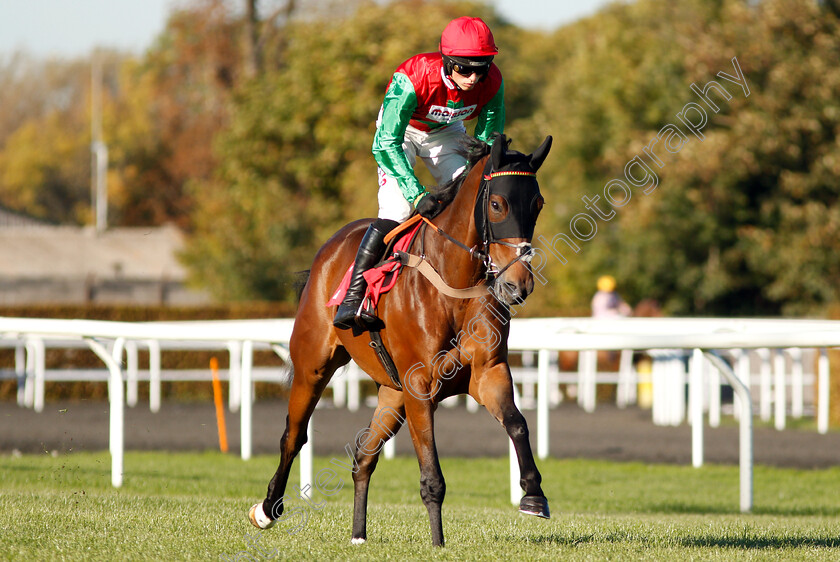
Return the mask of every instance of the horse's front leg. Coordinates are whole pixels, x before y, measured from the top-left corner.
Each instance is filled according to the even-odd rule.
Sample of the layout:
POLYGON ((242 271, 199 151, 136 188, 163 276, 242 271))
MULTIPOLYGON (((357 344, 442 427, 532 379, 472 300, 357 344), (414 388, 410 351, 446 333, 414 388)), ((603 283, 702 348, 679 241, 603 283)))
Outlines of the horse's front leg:
POLYGON ((368 428, 357 435, 355 444, 356 448, 355 458, 356 466, 353 474, 354 484, 354 508, 353 529, 351 543, 356 544, 363 544, 366 540, 366 516, 369 484, 372 474, 376 467, 381 449, 385 442, 397 433, 405 420, 405 410, 402 392, 393 389, 385 386, 381 386, 378 395, 378 403, 371 422, 368 428))
POLYGON ((433 545, 444 546, 441 509, 446 488, 435 444, 433 415, 435 407, 433 396, 427 385, 413 385, 409 383, 404 393, 406 417, 420 468, 420 490, 421 498, 428 511, 433 545))
POLYGON ((520 503, 520 512, 545 518, 550 518, 548 502, 541 488, 541 476, 536 466, 529 438, 529 432, 526 421, 515 404, 513 396, 512 377, 507 363, 500 363, 480 373, 477 388, 478 396, 473 396, 502 424, 513 443, 517 456, 520 472, 520 484, 525 494, 520 503))

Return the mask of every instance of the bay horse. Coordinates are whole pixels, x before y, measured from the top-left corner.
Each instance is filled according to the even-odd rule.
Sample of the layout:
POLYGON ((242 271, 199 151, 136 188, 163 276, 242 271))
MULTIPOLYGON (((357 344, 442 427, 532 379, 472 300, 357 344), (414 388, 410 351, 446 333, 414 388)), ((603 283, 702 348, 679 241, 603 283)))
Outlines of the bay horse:
POLYGON ((407 250, 435 268, 448 287, 488 289, 479 296, 455 298, 439 290, 415 267, 405 267, 393 289, 378 304, 378 315, 382 322, 381 338, 400 377, 390 378, 364 332, 334 329, 332 322, 335 308, 325 306, 354 257, 370 218, 348 224, 331 237, 316 254, 302 294, 289 346, 293 375, 279 467, 268 485, 266 499, 250 508, 249 521, 260 529, 270 528, 283 514, 285 490, 293 461, 307 439, 307 426, 317 402, 335 371, 352 359, 378 384, 378 404, 370 426, 356 436, 353 464, 354 502, 352 544, 365 543, 368 487, 382 445, 407 421, 420 469, 420 495, 428 512, 433 545, 444 545, 441 510, 446 488, 435 444, 433 414, 439 402, 452 395, 468 393, 500 422, 515 446, 524 494, 519 509, 524 513, 549 518, 549 509, 531 447, 526 421, 514 403, 511 371, 508 364, 509 305, 522 303, 535 286, 530 264, 531 240, 538 214, 544 204, 535 175, 550 150, 551 136, 530 156, 509 149, 505 135, 498 135, 491 145, 471 139, 468 143, 468 167, 462 175, 436 193, 445 208, 434 220, 435 229, 424 228, 407 250))

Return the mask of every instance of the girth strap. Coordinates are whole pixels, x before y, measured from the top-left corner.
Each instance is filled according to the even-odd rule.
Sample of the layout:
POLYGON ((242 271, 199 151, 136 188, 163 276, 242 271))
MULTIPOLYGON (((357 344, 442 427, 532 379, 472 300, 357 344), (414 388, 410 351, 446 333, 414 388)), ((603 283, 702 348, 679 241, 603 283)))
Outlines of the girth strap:
POLYGON ((468 288, 455 288, 451 287, 444 282, 440 275, 429 262, 419 256, 403 252, 395 252, 402 264, 416 269, 430 281, 435 288, 445 295, 454 298, 465 299, 478 298, 487 295, 489 291, 488 286, 484 283, 468 288))
POLYGON ((379 330, 370 330, 369 333, 371 341, 369 345, 373 348, 376 354, 392 382, 398 390, 403 389, 400 382, 397 369, 390 355, 384 345, 379 330))

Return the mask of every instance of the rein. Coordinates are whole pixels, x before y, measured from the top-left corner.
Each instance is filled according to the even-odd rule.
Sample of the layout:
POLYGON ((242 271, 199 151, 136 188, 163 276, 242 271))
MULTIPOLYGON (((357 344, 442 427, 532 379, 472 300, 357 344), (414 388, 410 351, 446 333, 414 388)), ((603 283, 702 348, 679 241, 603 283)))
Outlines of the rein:
MULTIPOLYGON (((392 254, 404 266, 415 268, 437 289, 445 295, 454 298, 468 299, 481 297, 488 293, 488 285, 484 283, 469 288, 454 288, 448 285, 434 268, 425 258, 425 252, 421 249, 421 256, 399 251, 392 254)), ((409 229, 419 222, 424 222, 424 226, 430 226, 433 230, 469 253, 474 258, 486 260, 489 256, 475 247, 470 248, 444 231, 425 217, 419 215, 415 215, 388 233, 385 238, 386 244, 391 242, 399 233, 409 229)))
POLYGON ((469 247, 464 244, 447 233, 424 216, 420 218, 437 233, 450 241, 469 253, 472 258, 485 261, 489 258, 489 254, 479 250, 477 246, 469 247))
MULTIPOLYGON (((422 221, 435 232, 470 254, 470 258, 482 260, 485 270, 485 278, 494 280, 519 261, 529 262, 531 258, 531 244, 527 242, 516 244, 509 243, 495 237, 492 232, 489 221, 485 214, 481 230, 483 243, 481 249, 477 246, 469 247, 449 234, 425 217, 416 215, 393 230, 384 238, 387 244, 399 233, 422 221), (488 247, 493 243, 517 249, 517 257, 500 269, 490 256, 488 247)), ((421 256, 398 251, 393 254, 403 265, 417 269, 422 274, 441 292, 449 297, 466 299, 480 297, 488 292, 489 285, 485 282, 472 287, 460 289, 447 285, 440 275, 425 258, 425 252, 421 249, 421 256)), ((512 170, 510 171, 493 171, 483 174, 476 205, 482 205, 486 211, 490 196, 489 181, 498 177, 516 176, 535 177, 535 172, 512 170)))

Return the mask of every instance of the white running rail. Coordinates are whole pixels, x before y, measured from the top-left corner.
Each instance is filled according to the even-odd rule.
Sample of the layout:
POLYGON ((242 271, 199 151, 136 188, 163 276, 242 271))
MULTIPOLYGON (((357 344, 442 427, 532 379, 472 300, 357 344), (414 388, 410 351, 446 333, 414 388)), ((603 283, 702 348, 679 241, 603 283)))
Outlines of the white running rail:
MULTIPOLYGON (((515 351, 537 350, 537 404, 538 408, 537 453, 542 459, 548 455, 548 411, 551 393, 549 371, 550 352, 566 351, 688 350, 692 355, 690 390, 696 398, 690 403, 694 465, 702 465, 702 408, 699 401, 700 364, 704 356, 734 388, 739 404, 741 488, 740 505, 742 512, 752 508, 752 400, 749 389, 728 364, 712 353, 716 350, 754 350, 769 361, 769 350, 776 350, 775 375, 779 378, 785 369, 779 358, 783 350, 818 348, 819 401, 817 417, 820 431, 828 430, 828 369, 826 348, 840 347, 840 321, 792 319, 648 318, 629 318, 605 320, 586 318, 542 318, 512 320, 508 348, 515 351)), ((125 401, 123 388, 122 353, 127 350, 129 368, 134 369, 136 363, 131 356, 137 345, 146 345, 152 352, 168 345, 186 342, 229 350, 231 354, 231 408, 239 402, 241 419, 241 457, 247 460, 251 455, 252 353, 255 345, 266 344, 282 357, 286 356, 293 325, 292 319, 132 323, 84 320, 0 318, 0 341, 24 347, 25 373, 24 402, 38 409, 43 408, 44 356, 45 343, 55 340, 89 346, 102 360, 109 370, 110 428, 110 450, 112 457, 112 485, 119 487, 123 480, 123 412, 125 401)), ((587 364, 579 378, 582 404, 588 411, 594 408, 594 366, 587 364)), ((776 389, 777 427, 784 427, 785 386, 777 380, 776 389)), ((150 367, 150 378, 161 375, 158 368, 150 367)), ((762 378, 769 378, 771 370, 762 368, 762 378)), ((762 416, 766 405, 762 396, 762 416)))

